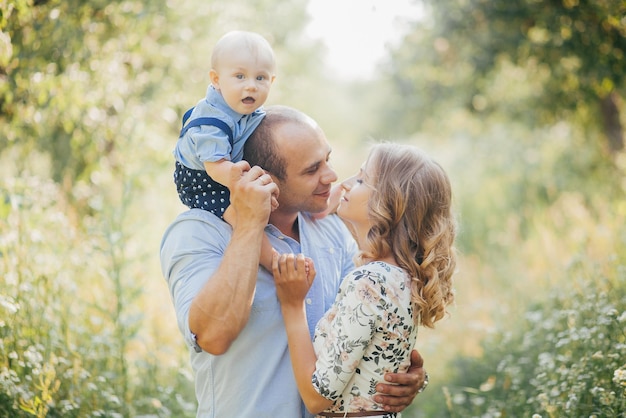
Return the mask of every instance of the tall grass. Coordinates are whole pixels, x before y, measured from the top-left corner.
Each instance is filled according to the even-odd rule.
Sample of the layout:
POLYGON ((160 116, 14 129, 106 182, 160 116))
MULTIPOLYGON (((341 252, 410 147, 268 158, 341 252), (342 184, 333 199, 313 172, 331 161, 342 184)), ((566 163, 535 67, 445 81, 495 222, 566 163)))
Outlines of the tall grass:
MULTIPOLYGON (((626 247, 626 205, 621 186, 588 192, 605 178, 606 170, 581 184, 565 187, 551 186, 549 195, 537 192, 536 184, 556 171, 573 181, 581 175, 568 176, 547 162, 506 173, 507 159, 502 155, 490 166, 466 137, 452 147, 462 156, 459 163, 448 163, 452 178, 466 182, 455 186, 462 211, 460 245, 463 250, 456 279, 457 303, 449 320, 442 321, 434 332, 421 331, 417 342, 431 376, 431 385, 402 416, 410 417, 583 416, 624 416, 624 318, 626 247), (523 194, 511 186, 524 177, 523 194), (540 172, 530 182, 522 169, 540 172)), ((162 231, 175 214, 168 209, 177 203, 166 161, 146 163, 143 149, 125 151, 124 174, 102 168, 87 186, 79 183, 73 192, 89 214, 76 217, 55 183, 33 175, 0 177, 0 417, 133 417, 194 417, 195 399, 185 348, 177 332, 170 299, 158 268, 158 244, 162 231)), ((560 141, 544 154, 561 155, 567 143, 560 141)), ((342 152, 359 160, 348 149, 342 152)))
POLYGON ((589 208, 574 193, 564 196, 536 222, 535 233, 521 249, 526 254, 525 259, 535 261, 528 268, 534 271, 533 276, 545 277, 548 286, 529 285, 539 292, 548 294, 548 302, 529 306, 519 327, 504 327, 483 342, 483 355, 479 358, 462 358, 453 363, 454 376, 446 391, 447 409, 453 417, 477 416, 606 417, 623 417, 626 412, 626 261, 623 199, 618 198, 589 208), (527 257, 533 245, 534 257, 527 257))
POLYGON ((481 358, 462 357, 453 362, 454 376, 444 387, 446 409, 451 417, 503 417, 507 416, 564 417, 623 417, 626 412, 626 279, 626 271, 620 265, 609 278, 599 268, 589 271, 576 264, 566 272, 573 286, 553 291, 548 303, 533 306, 526 312, 522 326, 516 329, 501 330, 483 342, 484 352, 481 358))
POLYGON ((495 116, 484 123, 463 111, 449 111, 447 124, 433 118, 433 126, 414 140, 419 146, 436 137, 432 149, 450 173, 460 222, 459 245, 461 255, 455 280, 456 300, 449 317, 438 323, 435 330, 420 330, 417 347, 423 355, 431 380, 428 390, 418 396, 404 417, 530 417, 534 414, 544 417, 619 417, 624 415, 624 382, 620 380, 626 363, 624 349, 626 266, 626 199, 625 191, 626 153, 610 159, 599 145, 602 139, 585 128, 563 121, 552 127, 533 129, 495 116), (549 375, 542 375, 547 360, 554 361, 555 372, 549 375))
POLYGON ((139 333, 141 327, 150 328, 142 312, 145 304, 142 279, 132 266, 139 261, 129 258, 131 241, 123 221, 129 193, 124 193, 120 205, 113 205, 78 225, 71 221, 56 184, 36 177, 4 178, 0 200, 0 294, 0 417, 84 417, 88 416, 115 417, 137 416, 174 417, 195 416, 191 379, 185 370, 162 361, 163 343, 153 344, 149 332, 139 333))

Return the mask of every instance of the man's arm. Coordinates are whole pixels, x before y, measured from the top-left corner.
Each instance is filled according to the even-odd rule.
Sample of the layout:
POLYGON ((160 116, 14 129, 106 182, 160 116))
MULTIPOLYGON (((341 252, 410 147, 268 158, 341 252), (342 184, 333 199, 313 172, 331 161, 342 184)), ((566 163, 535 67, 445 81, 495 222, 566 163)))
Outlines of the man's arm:
POLYGON ((407 373, 387 373, 384 378, 392 384, 379 383, 376 387, 379 394, 375 395, 374 400, 383 405, 385 411, 392 412, 400 412, 410 405, 417 394, 422 392, 428 383, 427 374, 423 366, 423 357, 414 349, 411 353, 411 365, 407 373))
POLYGON ((249 169, 247 162, 243 161, 235 164, 242 171, 233 173, 230 208, 236 219, 231 239, 225 250, 222 260, 218 268, 194 298, 189 311, 189 325, 191 332, 195 334, 197 343, 203 350, 216 355, 225 353, 247 323, 255 291, 259 263, 260 247, 271 209, 270 201, 272 194, 278 192, 277 187, 259 166, 249 169))

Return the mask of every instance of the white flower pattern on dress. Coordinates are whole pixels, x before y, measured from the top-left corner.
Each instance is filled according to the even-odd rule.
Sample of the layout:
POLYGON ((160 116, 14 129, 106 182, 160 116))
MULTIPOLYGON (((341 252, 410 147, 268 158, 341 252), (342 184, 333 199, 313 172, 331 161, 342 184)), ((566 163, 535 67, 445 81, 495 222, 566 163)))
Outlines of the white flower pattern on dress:
POLYGON ((377 382, 384 381, 385 372, 405 372, 410 365, 410 354, 417 336, 417 329, 410 292, 410 278, 404 270, 378 260, 355 269, 344 278, 333 306, 320 320, 317 324, 313 343, 317 357, 316 368, 312 378, 313 385, 321 395, 335 402, 328 412, 352 412, 380 410, 382 415, 386 413, 372 400, 377 382))

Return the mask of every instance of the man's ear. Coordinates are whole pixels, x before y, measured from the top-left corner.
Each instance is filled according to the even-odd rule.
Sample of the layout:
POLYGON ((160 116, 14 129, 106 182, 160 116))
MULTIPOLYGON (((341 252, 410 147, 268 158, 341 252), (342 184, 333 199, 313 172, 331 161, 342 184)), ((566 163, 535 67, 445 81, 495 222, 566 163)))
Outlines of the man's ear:
POLYGON ((216 70, 212 69, 211 69, 209 73, 210 80, 215 89, 219 90, 219 75, 216 70))

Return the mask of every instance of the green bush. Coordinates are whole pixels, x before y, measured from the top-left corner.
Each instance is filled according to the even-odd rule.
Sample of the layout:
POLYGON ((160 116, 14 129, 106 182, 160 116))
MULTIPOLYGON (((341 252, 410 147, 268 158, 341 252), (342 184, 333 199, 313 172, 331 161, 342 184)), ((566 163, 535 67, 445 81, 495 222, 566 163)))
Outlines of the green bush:
MULTIPOLYGON (((66 215, 58 187, 53 182, 31 177, 2 180, 0 188, 4 193, 0 198, 0 352, 0 417, 121 417, 141 415, 155 417, 190 417, 195 415, 192 380, 183 368, 168 368, 158 359, 156 347, 143 340, 138 331, 147 324, 140 313, 142 304, 140 283, 126 268, 133 263, 114 249, 124 249, 128 244, 121 227, 104 214, 101 223, 91 221, 88 233, 72 224, 66 215), (132 356, 139 349, 140 356, 132 356)), ((162 340, 157 349, 164 350, 162 340)))
POLYGON ((574 268, 569 272, 570 285, 554 292, 547 303, 533 307, 527 312, 520 328, 513 331, 500 332, 484 342, 484 355, 480 358, 461 358, 454 363, 455 375, 445 390, 448 416, 458 417, 626 417, 626 270, 619 265, 613 277, 602 277, 601 268, 596 268, 596 277, 580 277, 582 269, 574 268))

